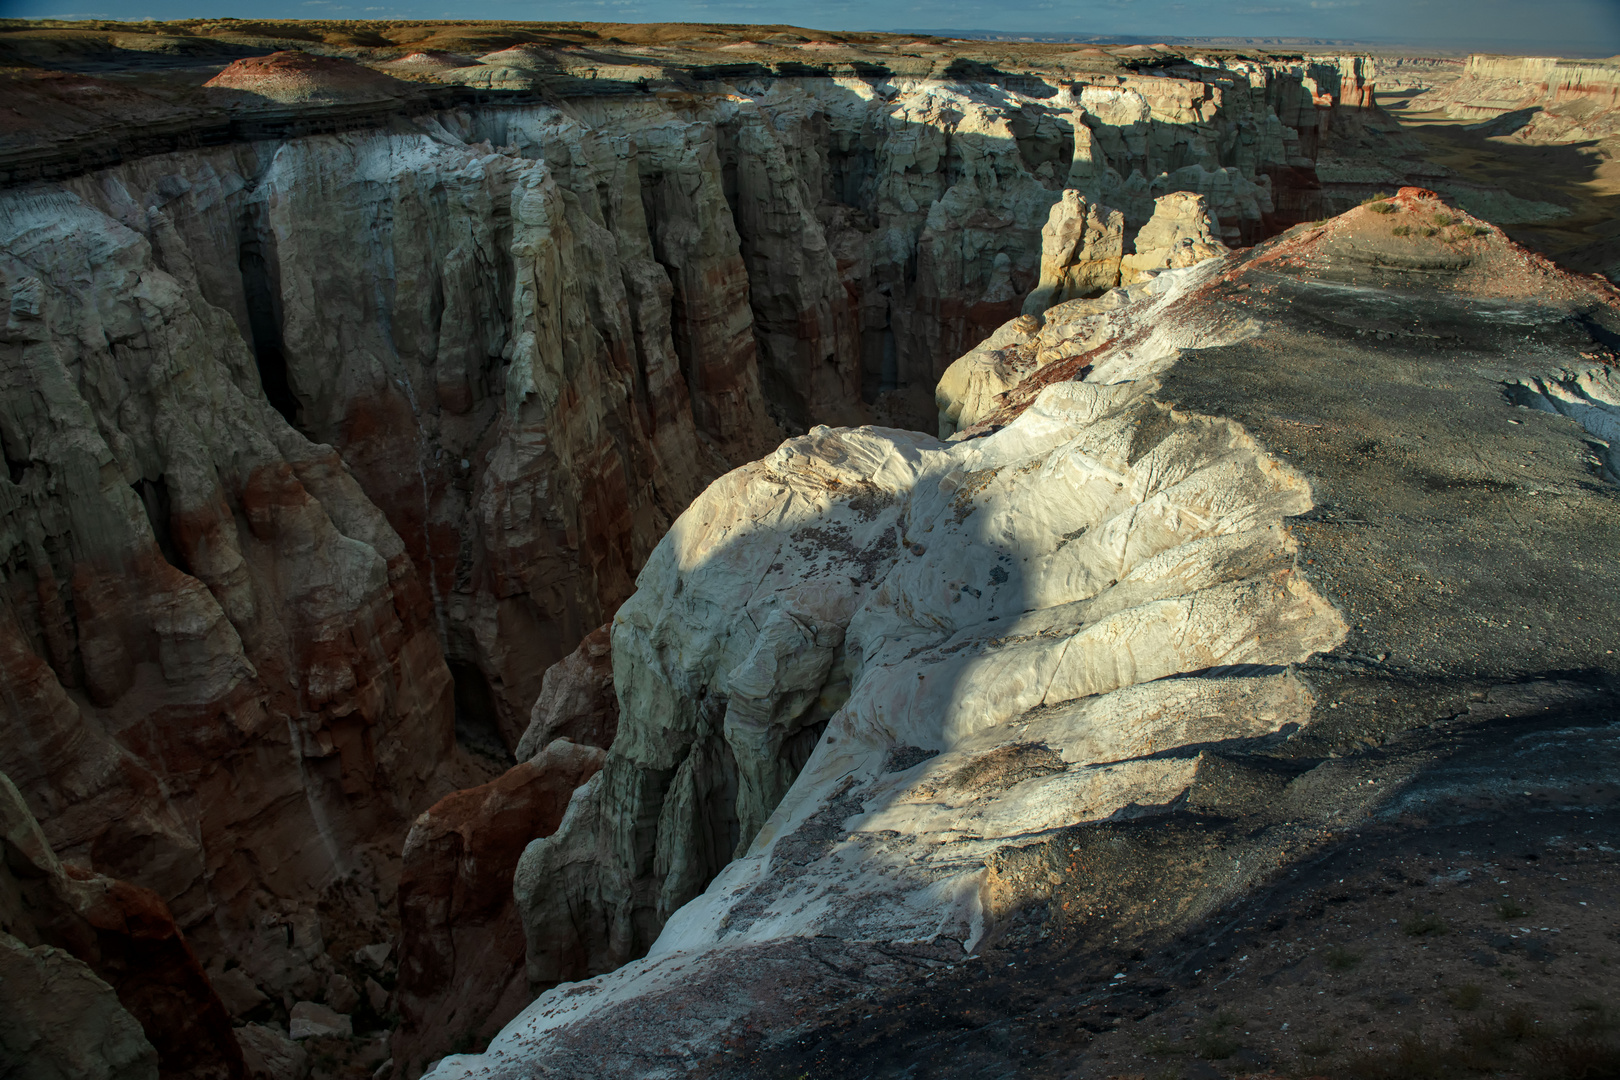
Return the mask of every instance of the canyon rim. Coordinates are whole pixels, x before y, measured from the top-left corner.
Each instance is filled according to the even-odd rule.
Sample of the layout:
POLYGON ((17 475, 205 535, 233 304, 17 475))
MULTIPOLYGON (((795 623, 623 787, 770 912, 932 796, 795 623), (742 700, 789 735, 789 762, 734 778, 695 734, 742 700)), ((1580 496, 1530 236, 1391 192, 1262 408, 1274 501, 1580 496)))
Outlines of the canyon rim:
MULTIPOLYGON (((1110 1075, 1077 1044, 1016 1035, 1138 985, 1159 955, 1152 1013, 1243 969, 1200 960, 1255 900, 1368 835, 1518 818, 1552 797, 1581 836, 1609 809, 1620 609, 1620 300, 1613 223, 1620 69, 1614 61, 1415 58, 963 41, 766 27, 193 21, 170 24, 2 24, 0 442, 0 816, 4 1066, 25 1077, 603 1076, 909 1075, 951 1038, 973 1047, 929 1075, 1110 1075), (1081 966, 999 1019, 938 1019, 860 1050, 859 1027, 924 987, 946 1001, 988 970, 1063 962, 1081 966), (1560 771, 1529 755, 1447 772, 1481 736, 1516 745, 1540 732, 1560 771)), ((1248 1072, 1305 1059, 1284 1048, 1248 1072)))

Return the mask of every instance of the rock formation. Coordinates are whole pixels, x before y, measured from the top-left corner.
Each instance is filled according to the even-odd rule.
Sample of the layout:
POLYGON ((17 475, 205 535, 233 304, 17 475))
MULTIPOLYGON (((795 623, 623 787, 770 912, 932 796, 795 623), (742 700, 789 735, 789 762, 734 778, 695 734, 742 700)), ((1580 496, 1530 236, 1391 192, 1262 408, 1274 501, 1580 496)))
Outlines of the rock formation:
POLYGON ((1477 55, 1468 57, 1458 77, 1422 95, 1421 107, 1461 119, 1475 120, 1492 133, 1532 144, 1572 143, 1587 140, 1604 140, 1620 135, 1620 57, 1606 60, 1573 60, 1556 58, 1477 55))
POLYGON ((1103 206, 1088 205, 1080 192, 1067 188, 1058 202, 1054 203, 1047 223, 1042 230, 1042 245, 1039 283, 1024 301, 1023 314, 1039 314, 1048 308, 1068 300, 1096 296, 1116 286, 1120 279, 1120 263, 1124 248, 1124 218, 1120 212, 1103 206))
MULTIPOLYGON (((390 127, 154 155, 0 197, 8 309, 0 429, 11 471, 0 482, 6 550, 4 764, 62 855, 158 890, 214 969, 244 972, 240 1002, 317 999, 340 973, 315 909, 336 880, 357 907, 339 920, 384 935, 406 823, 449 789, 489 775, 451 757, 451 730, 497 754, 517 747, 546 670, 623 602, 655 541, 708 480, 814 422, 879 418, 932 427, 932 390, 946 364, 1017 312, 1038 277, 1039 228, 1065 187, 1118 204, 1132 232, 1163 188, 1209 189, 1228 227, 1255 233, 1274 227, 1257 192, 1301 153, 1276 109, 1299 121, 1299 72, 1284 65, 1177 81, 1127 75, 1024 92, 996 81, 780 77, 704 84, 670 95, 576 96, 567 104, 430 111, 390 127)), ((215 88, 269 118, 376 103, 355 88, 397 88, 349 62, 281 54, 234 63, 215 88)), ((723 836, 671 898, 702 886, 736 844, 723 836)), ((625 937, 629 956, 651 941, 651 924, 625 937)))
MULTIPOLYGON (((1521 583, 1458 580, 1473 557, 1436 548, 1468 519, 1478 469, 1528 480, 1514 434, 1464 460, 1482 422, 1513 430, 1497 370, 1557 368, 1620 323, 1620 295, 1529 255, 1422 190, 1235 255, 1165 272, 1119 296, 1106 341, 1035 367, 949 442, 895 430, 818 428, 713 484, 671 527, 612 626, 621 729, 602 771, 579 791, 557 832, 528 846, 516 877, 533 976, 566 977, 565 947, 606 965, 667 918, 647 957, 541 997, 479 1058, 447 1058, 432 1076, 675 1076, 703 1061, 728 1076, 721 1047, 779 1045, 810 1024, 818 1003, 857 992, 880 1000, 899 979, 941 976, 1033 915, 1057 925, 1100 917, 1069 908, 1093 883, 1069 876, 1091 830, 1125 821, 1172 836, 1183 808, 1215 808, 1256 830, 1226 858, 1192 867, 1161 909, 1135 908, 1136 940, 1161 940, 1333 830, 1335 816, 1373 796, 1314 748, 1340 735, 1316 681, 1346 694, 1336 657, 1394 640, 1413 671, 1525 662, 1517 633, 1470 634, 1466 660, 1436 633, 1438 613, 1426 598, 1392 599, 1418 554, 1460 594, 1440 610, 1463 613, 1540 603, 1521 583), (1435 524, 1406 534, 1392 568, 1310 525, 1392 497, 1435 524), (1380 431, 1376 462, 1297 448, 1291 410, 1324 397, 1374 410, 1345 431, 1380 431), (1483 369, 1468 376, 1422 341, 1379 349, 1392 308, 1425 312, 1425 325, 1456 333, 1483 369), (1290 757, 1302 755, 1272 800, 1246 801, 1244 784, 1290 757), (1444 376, 1423 412, 1410 409, 1412 363, 1444 376), (1518 330, 1527 304, 1541 333, 1528 357, 1518 330), (693 902, 682 903, 718 864, 718 876, 693 902), (1602 323, 1589 332, 1570 319, 1583 310, 1602 323)), ((1611 492, 1593 488, 1511 573, 1546 578, 1558 595, 1574 581, 1570 547, 1616 531, 1611 492)), ((1573 491, 1594 462, 1580 428, 1560 418, 1537 430, 1535 484, 1573 491)), ((1091 340, 1098 301, 1072 301, 1005 331, 1019 339, 1091 340)), ((1536 663, 1616 665, 1585 633, 1550 641, 1536 663)), ((1414 730, 1390 696, 1386 730, 1414 730)))
POLYGON ((526 844, 556 832, 575 790, 598 772, 617 729, 618 703, 614 697, 607 627, 591 633, 575 652, 548 670, 529 730, 520 745, 519 764, 491 783, 449 795, 419 817, 406 838, 400 884, 401 935, 399 973, 393 1000, 402 1019, 390 1042, 394 1062, 409 1076, 471 1038, 489 1039, 531 1001, 535 991, 526 975, 523 925, 513 895, 513 874, 526 844))
POLYGON ((1192 193, 1171 193, 1156 200, 1154 215, 1135 237, 1133 253, 1121 259, 1121 278, 1126 284, 1153 271, 1188 267, 1226 253, 1229 249, 1219 239, 1219 224, 1212 219, 1204 196, 1192 193))
MULTIPOLYGON (((131 918, 202 961, 180 981, 244 1026, 227 1046, 213 1005, 166 1021, 125 1002, 163 1061, 194 1047, 280 1078, 310 1065, 291 1030, 366 1034, 400 1008, 396 1068, 410 1074, 460 1038, 488 1034, 540 987, 608 972, 652 949, 777 948, 804 927, 850 943, 874 896, 945 952, 994 929, 1008 839, 1063 816, 1041 799, 1081 798, 1086 822, 1176 795, 1215 765, 1093 770, 1119 717, 1168 715, 1160 693, 1202 702, 1170 740, 1259 738, 1307 715, 1311 693, 1284 672, 1345 632, 1320 589, 1297 574, 1284 520, 1314 504, 1310 486, 1234 413, 1169 405, 1156 386, 1179 350, 1237 348, 1254 326, 1211 257, 1360 201, 1375 179, 1341 154, 1381 137, 1366 58, 1186 56, 1159 49, 976 52, 955 42, 779 33, 666 48, 656 40, 394 25, 341 32, 224 24, 0 35, 15 116, 0 133, 0 722, 0 760, 77 891, 102 888, 96 975, 120 993, 131 918), (882 846, 915 829, 914 866, 882 846), (1192 673, 1254 663, 1241 684, 1192 673)), ((1378 287, 1421 270, 1466 280, 1502 238, 1420 196, 1406 195, 1347 235, 1309 232, 1378 287)), ((1608 432, 1617 395, 1596 351, 1566 368, 1507 373, 1522 402, 1608 432)), ((103 992, 44 938, 11 957, 19 972, 76 972, 72 1007, 124 1069, 151 1063, 103 992)), ((1280 247, 1244 261, 1244 281, 1266 296, 1280 247)))
POLYGON ((242 1077, 242 1057, 224 1007, 162 899, 149 890, 61 863, 12 782, 0 773, 0 954, 6 973, 0 1017, 0 1049, 20 1075, 44 1077, 129 1077, 161 1075, 209 1080, 242 1077))
POLYGON ((0 1064, 6 1075, 26 1080, 157 1080, 157 1055, 136 1020, 122 1007, 111 987, 95 975, 89 967, 62 950, 41 944, 30 949, 8 933, 0 936, 0 1005, 5 1009, 0 1024, 0 1064))
POLYGON ((380 881, 407 811, 424 799, 451 747, 451 689, 425 591, 405 547, 332 450, 309 442, 268 405, 249 347, 228 312, 207 302, 203 281, 217 281, 218 265, 199 271, 164 213, 118 204, 152 230, 157 243, 67 192, 6 194, 2 274, 10 300, 1 353, 0 432, 11 471, 1 482, 7 606, 0 624, 4 764, 61 857, 156 890, 207 957, 234 960, 275 995, 310 975, 310 961, 277 926, 340 874, 380 881))

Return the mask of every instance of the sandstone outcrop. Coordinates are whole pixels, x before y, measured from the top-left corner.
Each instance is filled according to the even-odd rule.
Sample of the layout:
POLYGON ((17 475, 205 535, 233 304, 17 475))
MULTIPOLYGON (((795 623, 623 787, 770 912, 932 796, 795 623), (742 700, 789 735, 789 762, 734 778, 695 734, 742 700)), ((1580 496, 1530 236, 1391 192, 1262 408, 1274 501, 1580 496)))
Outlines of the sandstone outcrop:
POLYGON ((1414 107, 1439 111, 1449 116, 1476 121, 1494 134, 1533 144, 1565 143, 1607 139, 1620 135, 1620 58, 1584 60, 1538 57, 1477 55, 1469 56, 1458 77, 1421 95, 1414 107))
POLYGON ((1088 205, 1080 192, 1067 188, 1058 203, 1054 203, 1047 223, 1042 230, 1042 245, 1039 283, 1025 300, 1022 312, 1027 315, 1039 314, 1048 308, 1071 299, 1094 297, 1116 286, 1120 279, 1120 261, 1124 252, 1124 216, 1118 211, 1102 206, 1088 205))
MULTIPOLYGON (((410 54, 345 38, 299 54, 261 27, 195 28, 151 49, 213 51, 230 64, 211 87, 17 68, 4 76, 23 104, 0 136, 4 176, 59 179, 0 193, 0 444, 0 759, 63 858, 156 891, 198 952, 232 1015, 281 1023, 301 1000, 374 1024, 390 1005, 385 972, 355 957, 406 927, 399 958, 412 1066, 467 1032, 488 1033, 537 986, 600 973, 642 954, 717 874, 758 874, 774 813, 870 663, 864 619, 890 620, 918 648, 926 636, 876 583, 909 565, 901 506, 973 523, 1010 487, 948 512, 912 493, 962 469, 970 451, 892 432, 844 437, 817 426, 877 421, 981 441, 1018 424, 1016 468, 1068 470, 1049 434, 1106 422, 1157 431, 1163 410, 1150 381, 1179 349, 1223 348, 1247 334, 1238 305, 1211 321, 1177 317, 1231 269, 1181 268, 1342 206, 1316 167, 1335 138, 1364 126, 1375 74, 1365 58, 1270 58, 1092 50, 968 59, 942 42, 751 39, 695 54, 612 42, 415 40, 410 54), (853 577, 855 599, 800 596, 774 614, 726 599, 732 626, 705 629, 693 599, 629 600, 662 535, 687 510, 676 549, 780 578, 800 547, 855 560, 822 566, 824 595, 853 577), (783 558, 763 561, 753 518, 726 518, 728 539, 692 540, 692 499, 722 480, 746 508, 782 502, 783 558), (1041 413, 1030 402, 1086 372, 1126 396, 1041 413), (619 612, 617 638, 640 626, 635 663, 616 672, 596 628, 619 612), (505 775, 455 749, 454 733, 517 766, 505 775), (513 908, 500 881, 533 839, 513 908), (526 918, 527 971, 514 968, 518 908, 526 918), (411 822, 429 806, 402 871, 399 852, 411 822), (177 130, 203 145, 153 154, 177 130), (1110 292, 1119 271, 1159 277, 1110 292)), ((1435 232, 1320 237, 1319 249, 1390 273, 1459 272, 1493 244, 1425 197, 1406 196, 1382 224, 1435 232)), ((1597 356, 1523 378, 1525 402, 1599 425, 1613 410, 1612 380, 1597 356)), ((659 564, 646 588, 725 592, 696 567, 659 564)), ((1174 430, 1233 431, 1215 412, 1193 410, 1174 430)), ((1231 452, 1269 477, 1273 455, 1259 446, 1231 452)), ((977 559, 957 522, 941 526, 963 560, 977 559)), ((956 746, 942 735, 894 759, 956 746)), ((1286 477, 1266 498, 1306 499, 1286 477)), ((979 872, 948 870, 940 896, 979 872)))
POLYGON ((233 96, 237 104, 255 105, 264 102, 292 105, 316 106, 338 104, 393 102, 412 93, 414 88, 387 75, 343 59, 313 55, 293 50, 282 50, 263 57, 245 58, 234 62, 204 84, 205 89, 221 91, 233 96))
MULTIPOLYGON (((1107 340, 1036 366, 950 441, 878 428, 817 429, 713 484, 671 528, 612 624, 621 729, 602 771, 578 791, 559 830, 526 850, 516 884, 529 936, 531 973, 567 971, 548 931, 574 918, 572 944, 602 962, 666 918, 648 957, 542 996, 479 1057, 446 1059, 432 1076, 676 1076, 702 1062, 724 1076, 749 1074, 720 1051, 786 1043, 832 997, 882 999, 893 982, 938 977, 1031 919, 1084 934, 1110 928, 1143 943, 1196 921, 1384 797, 1326 750, 1354 753, 1370 722, 1415 741, 1406 769, 1435 751, 1426 716, 1468 699, 1468 675, 1414 717, 1391 689, 1425 672, 1578 662, 1616 670, 1584 630, 1541 641, 1528 661, 1520 629, 1490 622, 1490 613, 1581 595, 1582 549, 1617 530, 1610 491, 1575 494, 1595 463, 1584 431, 1558 416, 1531 430, 1502 395, 1503 370, 1554 370, 1585 352, 1607 373, 1603 340, 1620 318, 1620 293, 1555 269, 1422 190, 1404 189, 1385 211, 1368 206, 1241 255, 1162 272, 1112 301, 1073 301, 1008 329, 1011 341, 1088 341, 1109 314, 1107 340), (1091 907, 1101 887, 1075 865, 1094 844, 1171 844, 1215 809, 1235 822, 1223 855, 1175 871, 1176 897, 1152 889, 1116 914, 1091 907), (1569 516, 1471 579, 1478 552, 1454 550, 1466 527, 1517 537, 1514 513, 1472 509, 1480 490, 1526 482, 1570 492, 1569 516), (1390 311, 1421 312, 1476 357, 1469 375, 1425 338, 1398 342, 1390 311), (1423 525, 1381 535, 1392 554, 1368 561, 1362 517, 1389 502, 1423 525), (1446 602, 1399 586, 1417 568, 1446 580, 1446 602), (1375 645, 1402 650, 1399 671, 1356 658, 1375 645), (1315 400, 1353 411, 1333 422, 1295 412, 1315 400), (1422 365, 1425 407, 1412 408, 1414 365, 1422 365), (681 902, 717 863, 719 873, 693 902, 681 902), (1460 640, 1439 632, 1459 618, 1474 628, 1460 640)), ((1597 619, 1620 619, 1611 597, 1597 619)))
POLYGON ((1194 193, 1173 193, 1156 199, 1154 215, 1135 236, 1133 253, 1121 259, 1121 279, 1127 284, 1153 271, 1184 268, 1224 254, 1229 250, 1219 239, 1219 224, 1213 220, 1205 197, 1194 193))
MULTIPOLYGON (((0 482, 0 543, 5 549, 5 609, 0 621, 0 757, 59 856, 155 890, 209 961, 234 959, 273 995, 310 975, 309 937, 295 946, 280 923, 315 919, 314 900, 335 877, 350 873, 383 883, 390 849, 451 750, 451 690, 425 589, 403 544, 331 449, 310 443, 269 406, 250 350, 230 312, 206 299, 223 269, 189 252, 183 234, 203 245, 229 242, 201 219, 181 222, 130 199, 128 187, 110 182, 111 215, 66 191, 5 193, 0 211, 8 321, 0 339, 0 436, 10 468, 0 482)), ((192 191, 205 203, 221 193, 216 186, 192 191)))
MULTIPOLYGON (((6 191, 3 441, 7 608, 0 635, 7 690, 3 760, 61 853, 158 890, 215 972, 242 971, 239 1002, 317 999, 337 974, 316 909, 317 896, 348 874, 363 884, 347 922, 372 925, 393 900, 394 852, 410 819, 473 768, 451 761, 452 715, 470 740, 515 749, 541 689, 540 674, 621 604, 658 536, 708 480, 814 422, 872 417, 932 427, 934 386, 947 364, 1016 313, 1038 277, 1039 228, 1067 185, 1143 224, 1160 189, 1208 188, 1228 230, 1267 231, 1266 170, 1302 167, 1303 144, 1275 110, 1316 118, 1299 69, 1261 66, 1169 80, 1128 74, 1027 93, 996 82, 794 76, 697 84, 679 92, 424 113, 392 127, 147 156, 42 189, 6 191)), ((311 108, 348 61, 278 57, 241 61, 227 81, 292 87, 276 109, 311 108)), ((651 924, 627 937, 631 954, 651 941, 651 924)))
POLYGON ((606 749, 611 746, 618 728, 619 704, 614 691, 611 643, 611 623, 591 632, 573 652, 547 670, 527 728, 517 747, 516 756, 520 762, 532 761, 554 741, 560 739, 578 744, 606 749))
POLYGON ((544 988, 531 986, 525 971, 523 926, 513 896, 513 877, 522 852, 530 841, 556 832, 574 791, 598 772, 617 732, 619 708, 615 694, 608 625, 590 633, 574 652, 547 670, 529 727, 518 747, 518 764, 491 783, 446 797, 418 818, 406 840, 400 887, 401 932, 399 974, 392 1000, 402 1020, 390 1040, 397 1073, 413 1080, 426 1066, 466 1040, 491 1038, 544 988))

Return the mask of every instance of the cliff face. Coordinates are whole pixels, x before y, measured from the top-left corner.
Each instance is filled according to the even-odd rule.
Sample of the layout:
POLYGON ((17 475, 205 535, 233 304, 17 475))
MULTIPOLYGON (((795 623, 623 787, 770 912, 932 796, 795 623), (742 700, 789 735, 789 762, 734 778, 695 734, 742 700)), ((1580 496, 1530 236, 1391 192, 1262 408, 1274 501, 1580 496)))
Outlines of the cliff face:
POLYGON ((259 928, 283 916, 274 897, 303 895, 388 853, 381 847, 451 749, 451 694, 425 591, 403 544, 330 448, 310 443, 269 407, 245 341, 227 312, 207 302, 195 269, 160 210, 146 217, 152 240, 67 192, 9 196, 4 207, 4 277, 11 304, 0 357, 6 373, 0 427, 10 471, 3 483, 6 609, 3 622, 5 765, 62 856, 154 887, 204 941, 223 933, 244 965, 273 987, 305 979, 306 959, 259 928))
MULTIPOLYGON (((1263 244, 1013 320, 959 364, 1007 375, 1007 352, 1030 354, 998 394, 942 399, 948 440, 888 428, 815 429, 712 484, 671 527, 613 621, 613 675, 622 712, 616 741, 555 832, 527 845, 515 881, 535 982, 620 963, 662 924, 645 958, 543 994, 479 1056, 445 1058, 432 1077, 762 1075, 763 1063, 901 1060, 852 1036, 850 1025, 929 981, 981 993, 986 971, 1024 965, 1063 940, 1106 985, 1150 952, 1200 944, 1221 933, 1220 908, 1378 814, 1391 829, 1417 810, 1394 794, 1449 751, 1445 726, 1494 693, 1536 702, 1533 725, 1567 692, 1600 717, 1612 714, 1620 666, 1586 624, 1620 626, 1620 567, 1605 565, 1595 591, 1588 551, 1620 534, 1614 490, 1593 437, 1609 430, 1620 294, 1598 281, 1562 272, 1419 188, 1263 244)), ((1030 984, 1012 1008, 1030 1030, 1079 1007, 1030 984)), ((964 1030, 959 1012, 906 1020, 931 1047, 964 1030)))
MULTIPOLYGON (((491 773, 455 749, 455 735, 500 754, 518 746, 547 668, 624 603, 665 529, 713 478, 819 423, 870 420, 934 428, 933 386, 947 364, 1017 312, 1038 278, 1042 227, 1066 186, 1117 208, 1134 236, 1166 190, 1199 191, 1229 240, 1266 236, 1306 205, 1311 148, 1362 77, 1335 66, 1273 64, 1079 82, 753 77, 693 89, 423 112, 374 130, 254 141, 140 158, 50 184, 0 192, 0 283, 8 319, 0 335, 0 514, 0 759, 61 857, 155 889, 216 976, 228 967, 245 1003, 345 996, 347 955, 390 936, 401 843, 416 812, 491 773)), ((589 782, 659 839, 613 856, 626 875, 591 912, 602 923, 548 942, 530 919, 530 975, 544 982, 602 969, 639 954, 761 826, 810 752, 831 704, 795 703, 792 738, 738 753, 751 719, 710 713, 697 693, 691 755, 641 745, 589 782)), ((840 655, 816 633, 807 663, 840 655)))
POLYGON ((1446 115, 1487 125, 1491 133, 1534 144, 1571 143, 1586 140, 1605 140, 1620 135, 1620 61, 1474 55, 1468 58, 1458 78, 1418 98, 1418 108, 1442 110, 1446 115))

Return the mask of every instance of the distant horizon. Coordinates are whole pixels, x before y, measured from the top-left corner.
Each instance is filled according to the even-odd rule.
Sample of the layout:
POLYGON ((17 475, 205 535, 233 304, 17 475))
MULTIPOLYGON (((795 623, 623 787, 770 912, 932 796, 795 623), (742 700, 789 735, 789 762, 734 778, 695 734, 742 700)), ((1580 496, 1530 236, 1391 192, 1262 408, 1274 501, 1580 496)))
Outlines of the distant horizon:
POLYGON ((0 16, 28 19, 155 21, 207 18, 314 20, 662 23, 711 23, 737 25, 790 25, 807 30, 917 34, 978 40, 1072 41, 1281 48, 1324 47, 1459 55, 1473 52, 1597 59, 1620 55, 1620 3, 1615 0, 1544 0, 1533 7, 1519 0, 1244 0, 1216 9, 1187 0, 1102 0, 1059 6, 1056 0, 964 0, 878 5, 851 0, 529 0, 394 0, 0 0, 0 16))
POLYGON ((1114 44, 1159 44, 1216 48, 1259 48, 1289 50, 1310 47, 1365 51, 1414 52, 1425 50, 1436 56, 1463 56, 1475 53, 1515 56, 1553 56, 1572 59, 1620 59, 1620 52, 1586 49, 1569 49, 1557 52, 1529 48, 1509 40, 1465 39, 1447 42, 1404 38, 1334 38, 1304 35, 1204 35, 1200 36, 1051 33, 1024 31, 1000 31, 981 28, 928 28, 904 27, 887 32, 905 35, 912 34, 970 40, 1000 40, 1008 42, 1114 44))

